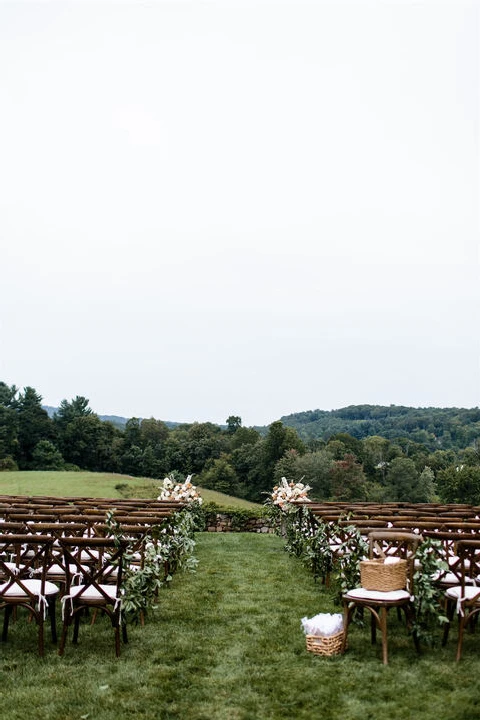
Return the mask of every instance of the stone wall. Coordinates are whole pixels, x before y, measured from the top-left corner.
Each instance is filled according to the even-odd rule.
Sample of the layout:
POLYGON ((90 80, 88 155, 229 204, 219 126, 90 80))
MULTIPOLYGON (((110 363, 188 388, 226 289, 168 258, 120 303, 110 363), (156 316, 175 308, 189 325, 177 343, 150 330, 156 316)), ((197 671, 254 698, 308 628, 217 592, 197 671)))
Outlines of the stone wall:
POLYGON ((213 514, 208 517, 206 530, 209 532, 243 532, 270 533, 274 532, 270 525, 269 520, 263 517, 254 517, 246 519, 240 523, 237 518, 226 513, 213 514))

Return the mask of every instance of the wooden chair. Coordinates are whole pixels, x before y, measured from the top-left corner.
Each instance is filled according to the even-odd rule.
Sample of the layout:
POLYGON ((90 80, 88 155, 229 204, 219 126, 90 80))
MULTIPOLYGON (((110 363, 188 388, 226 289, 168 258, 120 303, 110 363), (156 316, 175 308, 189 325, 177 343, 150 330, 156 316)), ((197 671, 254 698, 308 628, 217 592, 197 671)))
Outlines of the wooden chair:
POLYGON ((84 610, 101 610, 110 618, 114 631, 116 656, 120 656, 120 629, 122 629, 123 641, 127 643, 127 634, 125 625, 122 621, 121 608, 121 592, 123 557, 127 544, 113 538, 63 538, 59 540, 64 556, 64 566, 66 573, 66 585, 65 594, 62 599, 63 627, 59 650, 59 655, 63 655, 69 626, 74 622, 73 644, 78 643, 80 617, 84 610), (82 577, 81 584, 75 584, 75 578, 79 573, 82 577), (92 562, 86 562, 90 556, 92 562))
POLYGON ((0 609, 5 609, 2 637, 2 641, 6 641, 8 636, 9 621, 14 609, 21 607, 25 608, 35 620, 38 627, 38 639, 39 655, 44 656, 44 621, 48 614, 50 618, 52 641, 56 642, 55 600, 59 592, 58 586, 47 580, 47 571, 51 561, 53 540, 50 536, 19 534, 0 535, 0 545, 2 552, 0 559, 0 577, 2 581, 0 585, 0 609))
POLYGON ((382 634, 382 654, 383 664, 388 664, 387 614, 391 608, 403 609, 409 625, 413 618, 413 608, 412 597, 413 589, 414 557, 417 547, 423 539, 419 534, 389 531, 372 531, 369 535, 369 556, 371 560, 381 557, 396 557, 407 560, 406 580, 404 589, 386 591, 368 590, 361 587, 349 591, 343 596, 344 612, 344 635, 342 647, 342 653, 346 648, 349 625, 356 609, 367 609, 371 615, 371 640, 374 645, 376 641, 376 631, 378 626, 382 634))
POLYGON ((446 590, 447 610, 448 623, 446 623, 444 631, 443 646, 447 642, 450 626, 456 610, 458 617, 458 635, 456 661, 460 660, 462 652, 463 640, 465 627, 475 619, 480 612, 480 587, 476 585, 480 577, 480 540, 462 540, 457 541, 456 550, 459 560, 459 566, 450 569, 457 574, 459 581, 458 585, 450 587, 446 590))
MULTIPOLYGON (((37 533, 50 536, 53 540, 51 551, 52 551, 51 560, 47 568, 46 579, 54 583, 59 586, 60 598, 64 595, 66 583, 66 569, 64 565, 63 553, 61 549, 60 542, 61 538, 66 537, 83 537, 87 529, 87 525, 80 523, 66 523, 62 522, 50 523, 37 523, 35 522, 28 525, 28 531, 34 534, 37 533)), ((74 577, 81 578, 75 565, 71 570, 74 577)))

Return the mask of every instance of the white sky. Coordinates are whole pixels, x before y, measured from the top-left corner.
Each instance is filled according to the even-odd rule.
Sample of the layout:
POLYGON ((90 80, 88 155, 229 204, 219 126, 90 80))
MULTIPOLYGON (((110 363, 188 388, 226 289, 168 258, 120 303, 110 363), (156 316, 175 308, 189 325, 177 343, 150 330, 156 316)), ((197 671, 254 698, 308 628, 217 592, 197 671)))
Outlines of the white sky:
POLYGON ((479 140, 479 2, 331 1, 283 0, 32 2, 0 2, 0 380, 22 387, 31 384, 50 406, 83 394, 97 413, 223 423, 230 414, 241 415, 244 425, 267 424, 290 412, 363 403, 473 407, 480 405, 479 140))

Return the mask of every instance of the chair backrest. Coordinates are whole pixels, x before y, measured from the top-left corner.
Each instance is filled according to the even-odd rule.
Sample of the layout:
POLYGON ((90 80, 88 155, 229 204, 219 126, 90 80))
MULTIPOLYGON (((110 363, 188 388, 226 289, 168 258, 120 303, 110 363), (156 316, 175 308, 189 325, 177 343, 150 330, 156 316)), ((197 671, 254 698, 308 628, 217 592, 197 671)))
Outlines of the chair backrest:
POLYGON ((66 572, 66 595, 70 594, 69 589, 77 580, 78 576, 81 576, 81 589, 76 592, 76 602, 82 604, 82 596, 86 599, 92 589, 107 603, 112 603, 111 594, 105 591, 102 586, 115 584, 117 588, 117 597, 119 597, 123 571, 123 558, 127 545, 126 541, 121 541, 111 538, 92 537, 88 538, 83 537, 60 538, 59 543, 62 549, 64 557, 64 565, 66 572))
POLYGON ((438 531, 424 530, 424 537, 436 540, 439 545, 435 550, 439 560, 444 561, 447 565, 445 570, 439 572, 438 580, 450 573, 454 573, 457 577, 459 585, 461 580, 461 570, 460 559, 457 553, 457 543, 465 538, 464 534, 442 530, 438 531))
MULTIPOLYGON (((453 570, 459 579, 459 584, 462 588, 462 596, 463 590, 467 584, 471 586, 472 582, 476 583, 480 576, 480 540, 465 540, 461 539, 456 544, 456 551, 459 558, 459 565, 453 570)), ((480 587, 479 594, 480 596, 480 587)))
POLYGON ((83 536, 86 532, 88 528, 87 523, 82 523, 64 522, 60 521, 58 522, 36 522, 28 523, 25 528, 28 533, 53 536, 51 537, 55 540, 62 537, 71 537, 83 536))
POLYGON ((401 532, 390 530, 384 531, 373 531, 368 535, 369 543, 369 559, 392 557, 398 557, 407 561, 407 588, 411 594, 413 590, 414 562, 415 554, 420 543, 423 542, 423 536, 417 533, 401 532))
POLYGON ((51 552, 53 541, 51 536, 22 534, 0 535, 0 576, 1 580, 0 591, 0 602, 11 600, 16 594, 12 591, 17 589, 31 600, 45 596, 44 592, 47 570, 51 560, 51 552), (33 579, 40 580, 40 585, 33 590, 29 584, 23 581, 33 579))

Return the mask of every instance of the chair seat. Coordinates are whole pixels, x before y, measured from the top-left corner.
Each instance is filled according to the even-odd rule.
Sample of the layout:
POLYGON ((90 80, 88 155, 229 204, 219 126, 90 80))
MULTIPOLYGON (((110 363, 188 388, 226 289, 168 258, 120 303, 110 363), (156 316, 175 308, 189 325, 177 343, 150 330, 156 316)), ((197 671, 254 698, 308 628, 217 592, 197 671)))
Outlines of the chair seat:
MULTIPOLYGON (((0 587, 0 596, 20 598, 24 597, 28 597, 28 595, 19 585, 15 583, 8 587, 8 583, 3 583, 0 587)), ((41 595, 42 585, 41 580, 35 579, 26 579, 21 581, 25 588, 33 594, 39 596, 41 595)), ((53 582, 46 581, 44 588, 44 596, 53 596, 59 593, 59 589, 53 582)))
POLYGON ((24 568, 25 567, 23 564, 19 564, 11 562, 4 562, 5 566, 11 570, 14 574, 19 574, 20 570, 24 568))
POLYGON ((347 600, 381 602, 392 602, 406 601, 411 599, 410 593, 406 590, 382 591, 377 591, 369 590, 361 587, 348 591, 343 598, 347 600))
MULTIPOLYGON (((450 566, 454 566, 458 565, 459 561, 459 557, 455 555, 452 555, 448 557, 448 563, 450 566)), ((470 566, 470 562, 468 559, 464 559, 464 566, 467 570, 470 566)))
MULTIPOLYGON (((97 602, 99 601, 105 602, 105 597, 100 591, 93 587, 88 587, 85 591, 84 586, 80 585, 78 586, 70 587, 69 598, 73 600, 80 594, 79 602, 97 602)), ((115 585, 108 585, 102 584, 97 587, 102 589, 108 596, 113 603, 117 600, 117 589, 115 585)))
MULTIPOLYGON (((58 564, 54 564, 49 567, 47 571, 47 576, 65 577, 65 570, 62 566, 58 564)), ((78 567, 74 564, 70 564, 70 573, 73 575, 77 574, 78 567)), ((85 573, 88 571, 88 566, 82 565, 82 569, 85 573)))
POLYGON ((93 549, 89 549, 88 551, 82 551, 80 554, 80 558, 81 562, 86 562, 90 563, 94 562, 99 559, 100 555, 98 551, 93 549))
POLYGON ((448 598, 454 600, 459 600, 463 598, 469 601, 474 600, 478 600, 480 603, 480 587, 472 586, 468 586, 464 588, 464 592, 462 596, 462 587, 459 585, 452 587, 448 588, 445 593, 448 598))
POLYGON ((334 553, 338 553, 341 547, 341 544, 333 543, 331 543, 330 546, 330 550, 334 553))
MULTIPOLYGON (((449 586, 454 586, 458 585, 459 579, 457 575, 452 572, 448 572, 444 574, 440 570, 432 576, 432 580, 439 583, 440 585, 449 586)), ((465 578, 466 583, 470 584, 474 583, 472 578, 465 578)))

